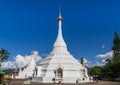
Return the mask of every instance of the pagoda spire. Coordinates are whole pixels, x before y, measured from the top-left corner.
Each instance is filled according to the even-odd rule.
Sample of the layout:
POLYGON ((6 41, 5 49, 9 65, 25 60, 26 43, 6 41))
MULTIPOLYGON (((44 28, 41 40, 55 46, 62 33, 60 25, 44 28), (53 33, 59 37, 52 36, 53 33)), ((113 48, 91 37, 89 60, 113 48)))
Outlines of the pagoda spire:
POLYGON ((54 48, 57 47, 63 47, 67 48, 67 47, 62 35, 62 17, 61 12, 59 7, 59 14, 57 20, 58 18, 58 33, 57 38, 54 44, 54 48))

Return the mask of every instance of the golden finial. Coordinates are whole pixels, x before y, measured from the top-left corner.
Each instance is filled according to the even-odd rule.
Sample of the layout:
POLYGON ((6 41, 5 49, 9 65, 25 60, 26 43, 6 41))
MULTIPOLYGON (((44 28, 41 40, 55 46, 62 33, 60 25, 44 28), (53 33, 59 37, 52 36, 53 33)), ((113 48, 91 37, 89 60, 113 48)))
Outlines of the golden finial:
POLYGON ((59 11, 58 22, 59 20, 62 21, 61 10, 60 9, 60 5, 59 7, 59 11))
POLYGON ((36 54, 35 53, 34 49, 32 52, 32 55, 36 54))

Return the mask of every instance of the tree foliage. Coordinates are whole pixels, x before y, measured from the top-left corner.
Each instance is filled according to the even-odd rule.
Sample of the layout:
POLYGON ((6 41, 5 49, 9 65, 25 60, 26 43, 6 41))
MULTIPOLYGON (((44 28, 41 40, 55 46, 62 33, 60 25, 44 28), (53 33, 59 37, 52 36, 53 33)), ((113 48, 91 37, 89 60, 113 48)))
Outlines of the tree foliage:
POLYGON ((3 62, 9 58, 9 54, 7 50, 3 49, 1 49, 0 52, 0 68, 1 66, 1 62, 3 62))
POLYGON ((115 32, 114 35, 113 45, 112 49, 113 53, 113 57, 111 58, 106 60, 106 64, 104 69, 106 73, 107 75, 112 76, 116 76, 120 75, 120 40, 119 36, 117 32, 115 32), (106 72, 106 71, 107 71, 108 72, 106 72))
POLYGON ((113 58, 111 60, 111 68, 113 72, 113 73, 118 74, 120 74, 120 66, 119 68, 120 64, 120 39, 118 34, 117 33, 116 31, 114 34, 113 47, 112 46, 113 54, 113 58))
POLYGON ((90 75, 101 75, 102 73, 102 68, 98 66, 93 67, 90 71, 90 75))

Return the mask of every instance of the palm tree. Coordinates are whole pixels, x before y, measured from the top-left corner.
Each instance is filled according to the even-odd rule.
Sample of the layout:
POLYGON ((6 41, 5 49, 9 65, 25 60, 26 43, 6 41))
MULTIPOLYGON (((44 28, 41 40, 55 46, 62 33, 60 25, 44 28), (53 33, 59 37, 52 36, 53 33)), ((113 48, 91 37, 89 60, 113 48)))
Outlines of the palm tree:
POLYGON ((84 62, 84 60, 83 56, 80 60, 80 62, 83 66, 84 62))
POLYGON ((0 68, 1 66, 1 62, 3 62, 9 58, 9 54, 7 50, 3 49, 1 49, 0 52, 0 68))

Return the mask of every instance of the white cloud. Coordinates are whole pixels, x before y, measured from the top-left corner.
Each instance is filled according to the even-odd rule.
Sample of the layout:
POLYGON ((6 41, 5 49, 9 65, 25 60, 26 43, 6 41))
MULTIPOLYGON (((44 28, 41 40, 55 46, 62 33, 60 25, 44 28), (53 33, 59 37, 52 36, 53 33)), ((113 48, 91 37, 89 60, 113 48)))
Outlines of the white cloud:
POLYGON ((111 58, 113 53, 111 50, 110 52, 108 52, 104 54, 100 54, 96 55, 96 58, 111 58))
POLYGON ((107 63, 105 62, 106 59, 111 58, 113 53, 114 53, 111 51, 104 54, 99 54, 95 56, 95 59, 93 61, 90 61, 85 58, 83 59, 84 60, 84 63, 83 64, 84 64, 84 66, 87 66, 88 67, 100 66, 101 67, 104 66, 107 63), (97 60, 96 58, 98 58, 97 60), (95 61, 94 61, 95 60, 95 61))
POLYGON ((101 61, 102 63, 106 63, 106 59, 102 59, 101 61))
POLYGON ((1 63, 2 67, 5 68, 15 68, 15 63, 10 61, 6 61, 8 62, 1 63))
POLYGON ((17 68, 22 67, 28 64, 30 60, 31 56, 32 55, 28 56, 25 56, 25 57, 21 55, 17 55, 15 58, 15 63, 16 67, 19 67, 17 68))
POLYGON ((93 61, 90 61, 85 58, 83 58, 84 62, 83 65, 89 67, 100 66, 101 67, 105 65, 105 61, 104 63, 105 60, 104 58, 102 61, 99 62, 97 61, 96 60, 94 64, 93 61))
POLYGON ((88 66, 91 67, 98 66, 103 67, 105 64, 105 62, 100 61, 102 62, 97 61, 94 63, 92 63, 88 66))
POLYGON ((96 63, 91 66, 100 66, 101 67, 105 65, 105 63, 96 61, 96 63))
POLYGON ((49 55, 49 54, 44 53, 40 55, 44 56, 42 57, 45 57, 49 55))
POLYGON ((85 58, 83 58, 84 63, 88 63, 88 60, 85 58))
POLYGON ((96 55, 95 59, 96 58, 99 58, 99 60, 94 63, 91 64, 90 67, 99 66, 101 67, 105 65, 106 61, 105 63, 105 60, 112 57, 113 51, 109 51, 111 52, 108 52, 104 54, 100 54, 96 55))
POLYGON ((83 62, 84 60, 83 65, 89 67, 90 67, 91 63, 91 61, 90 61, 85 58, 83 58, 83 62))
POLYGON ((26 65, 30 62, 31 57, 34 56, 34 59, 36 63, 41 61, 42 59, 42 58, 38 53, 37 51, 33 51, 35 52, 31 55, 29 55, 23 56, 18 54, 14 59, 14 61, 9 61, 2 63, 2 68, 18 68, 22 67, 26 65))
POLYGON ((42 59, 42 58, 37 51, 33 51, 36 52, 34 54, 35 58, 34 58, 36 62, 36 63, 41 61, 42 59))
POLYGON ((102 45, 101 48, 105 48, 105 45, 102 45))

